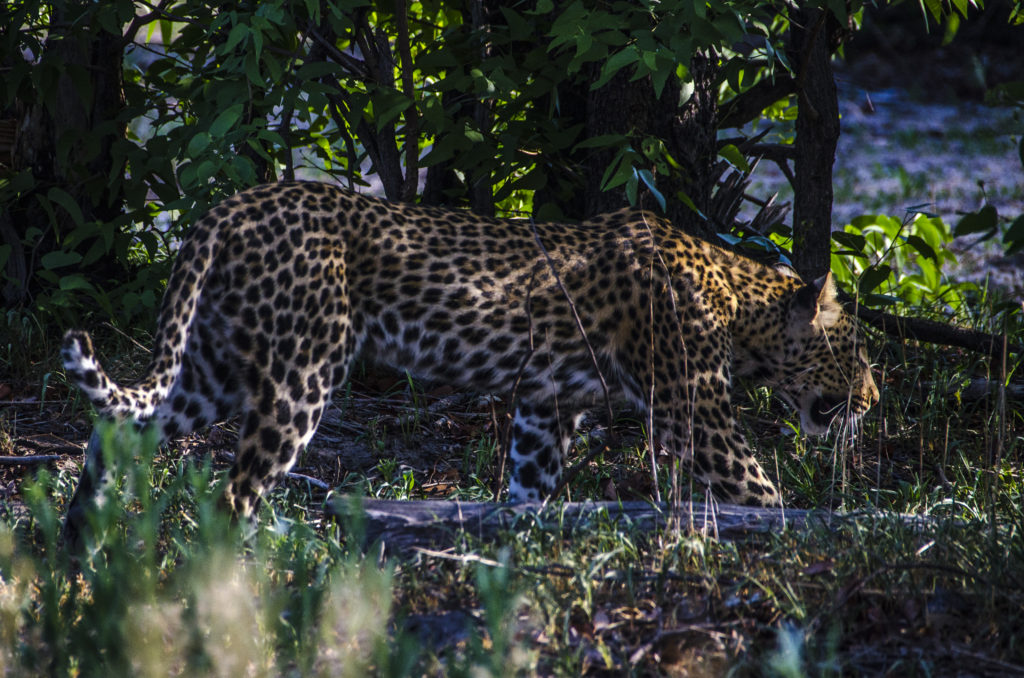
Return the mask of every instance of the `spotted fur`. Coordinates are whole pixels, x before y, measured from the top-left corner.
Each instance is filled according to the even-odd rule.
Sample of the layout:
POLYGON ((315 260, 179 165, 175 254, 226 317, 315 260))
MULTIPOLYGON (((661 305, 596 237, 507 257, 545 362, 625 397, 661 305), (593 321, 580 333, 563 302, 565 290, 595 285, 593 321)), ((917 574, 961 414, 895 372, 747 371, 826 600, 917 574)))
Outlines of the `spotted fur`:
MULTIPOLYGON (((225 496, 237 513, 250 515, 256 498, 278 482, 313 435, 332 390, 344 384, 356 356, 392 365, 424 378, 482 392, 504 394, 513 403, 511 499, 531 500, 547 496, 556 486, 580 413, 603 397, 602 379, 617 396, 650 413, 655 445, 692 460, 694 476, 727 502, 777 506, 781 498, 737 429, 731 404, 732 377, 746 375, 771 386, 799 411, 804 430, 822 433, 838 413, 859 417, 878 397, 857 327, 837 303, 830 277, 811 285, 690 236, 650 213, 624 210, 577 225, 491 219, 465 212, 390 203, 318 183, 281 183, 254 188, 226 200, 201 219, 178 253, 162 306, 151 365, 140 384, 119 387, 103 372, 86 333, 69 331, 62 350, 66 372, 105 417, 130 418, 156 428, 165 440, 240 413, 240 441, 225 496)), ((75 508, 95 492, 99 455, 91 451, 75 508)))

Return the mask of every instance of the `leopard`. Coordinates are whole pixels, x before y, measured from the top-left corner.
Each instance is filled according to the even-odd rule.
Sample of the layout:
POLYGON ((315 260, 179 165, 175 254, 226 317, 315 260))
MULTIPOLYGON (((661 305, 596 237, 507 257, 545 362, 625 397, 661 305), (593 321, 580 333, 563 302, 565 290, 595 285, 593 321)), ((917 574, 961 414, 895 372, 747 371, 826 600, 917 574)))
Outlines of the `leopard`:
MULTIPOLYGON (((510 419, 506 444, 510 502, 545 501, 556 489, 583 414, 607 398, 637 409, 649 423, 648 444, 689 462, 695 484, 718 501, 753 506, 781 506, 781 493, 754 455, 735 418, 734 379, 748 379, 768 387, 798 413, 801 431, 820 436, 841 422, 856 424, 878 399, 862 328, 840 303, 831 272, 812 282, 687 233, 653 212, 630 208, 572 223, 493 218, 463 210, 389 202, 324 182, 279 182, 245 190, 213 207, 179 244, 160 308, 151 359, 142 379, 130 386, 119 385, 103 370, 88 332, 68 330, 61 347, 65 375, 91 402, 100 419, 133 421, 165 442, 237 415, 239 435, 222 498, 232 513, 250 518, 258 501, 282 480, 312 437, 334 391, 345 384, 357 360, 391 366, 424 380, 501 398, 510 419)), ((109 477, 95 430, 65 523, 79 524, 109 477)))

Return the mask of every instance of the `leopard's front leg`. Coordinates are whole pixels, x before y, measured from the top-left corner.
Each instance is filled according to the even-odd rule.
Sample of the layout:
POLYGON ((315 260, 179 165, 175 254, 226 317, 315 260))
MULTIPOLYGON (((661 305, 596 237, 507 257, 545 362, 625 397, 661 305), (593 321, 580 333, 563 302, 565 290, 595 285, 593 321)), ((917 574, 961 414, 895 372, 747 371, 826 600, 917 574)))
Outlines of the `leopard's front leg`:
POLYGON ((652 429, 649 433, 653 444, 658 444, 671 453, 693 461, 691 467, 695 480, 710 488, 718 498, 729 503, 765 506, 781 506, 781 495, 753 455, 743 436, 737 431, 730 398, 731 335, 725 325, 697 324, 677 314, 676 308, 667 294, 653 301, 650 314, 635 326, 632 332, 633 353, 629 370, 635 379, 640 398, 650 409, 652 429))
POLYGON ((782 506, 781 497, 775 485, 768 477, 746 443, 743 435, 733 429, 724 431, 710 430, 698 424, 695 427, 692 465, 694 476, 710 486, 716 497, 728 503, 755 506, 782 506))
POLYGON ((657 389, 652 406, 653 441, 668 452, 679 455, 687 462, 696 483, 710 488, 718 499, 727 503, 756 506, 781 506, 781 497, 775 485, 768 477, 749 447, 743 435, 736 430, 736 424, 732 414, 727 384, 701 377, 694 383, 675 389, 662 389, 659 394, 664 397, 672 393, 672 397, 665 399, 659 398, 657 389))

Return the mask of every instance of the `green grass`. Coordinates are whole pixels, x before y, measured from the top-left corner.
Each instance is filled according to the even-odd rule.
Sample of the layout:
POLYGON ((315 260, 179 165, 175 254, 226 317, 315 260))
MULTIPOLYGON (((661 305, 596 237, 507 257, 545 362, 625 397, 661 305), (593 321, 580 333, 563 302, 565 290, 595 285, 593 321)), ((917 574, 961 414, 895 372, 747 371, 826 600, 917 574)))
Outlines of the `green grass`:
MULTIPOLYGON (((1020 360, 1003 367, 962 351, 889 342, 873 336, 872 360, 887 367, 882 403, 870 412, 858 437, 845 445, 800 437, 788 411, 758 387, 738 400, 742 424, 766 466, 780 477, 788 506, 841 508, 850 518, 731 542, 674 530, 646 532, 602 520, 569 534, 551 519, 525 519, 498 541, 482 543, 464 534, 449 551, 408 553, 395 560, 382 560, 378 546, 363 549, 359 519, 339 525, 322 512, 323 495, 291 480, 264 505, 254 531, 234 526, 216 507, 222 473, 210 463, 163 454, 130 433, 110 431, 107 447, 124 478, 95 517, 86 551, 75 561, 58 544, 59 521, 75 484, 74 469, 65 466, 25 477, 13 502, 0 509, 0 675, 112 676, 221 675, 311 676, 714 675, 1004 675, 1024 665, 1024 515, 1022 461, 1024 418, 1019 401, 1000 405, 998 383, 1015 379, 1020 360), (994 382, 988 397, 971 397, 964 386, 973 376, 994 382)), ((341 484, 345 493, 412 500, 442 496, 491 501, 499 457, 493 429, 471 419, 474 441, 452 447, 443 484, 431 468, 408 467, 388 457, 364 473, 349 472, 341 484)), ((624 446, 601 455, 576 477, 569 490, 573 500, 652 494, 640 422, 626 418, 616 423, 624 446)), ((406 390, 410 409, 366 436, 415 440, 431 418, 422 389, 406 390)), ((662 497, 673 493, 672 464, 658 465, 662 497)), ((583 440, 577 446, 577 460, 601 440, 583 440)), ((1007 328, 1018 338, 1023 335, 1016 315, 1007 328)), ((993 324, 981 313, 966 324, 993 324)))

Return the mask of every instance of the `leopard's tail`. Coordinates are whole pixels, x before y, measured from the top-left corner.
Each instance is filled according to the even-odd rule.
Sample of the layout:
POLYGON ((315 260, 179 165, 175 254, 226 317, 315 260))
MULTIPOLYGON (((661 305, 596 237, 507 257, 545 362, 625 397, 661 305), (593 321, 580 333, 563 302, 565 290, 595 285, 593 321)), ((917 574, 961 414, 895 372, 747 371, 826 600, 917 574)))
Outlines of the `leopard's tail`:
POLYGON ((79 387, 102 415, 129 418, 143 421, 149 418, 158 404, 166 398, 181 371, 182 359, 198 302, 219 246, 219 236, 214 219, 208 216, 198 222, 195 229, 182 245, 174 263, 160 311, 152 358, 146 374, 138 384, 128 387, 119 385, 107 375, 98 360, 88 332, 70 329, 65 335, 61 351, 64 368, 69 381, 79 387))

